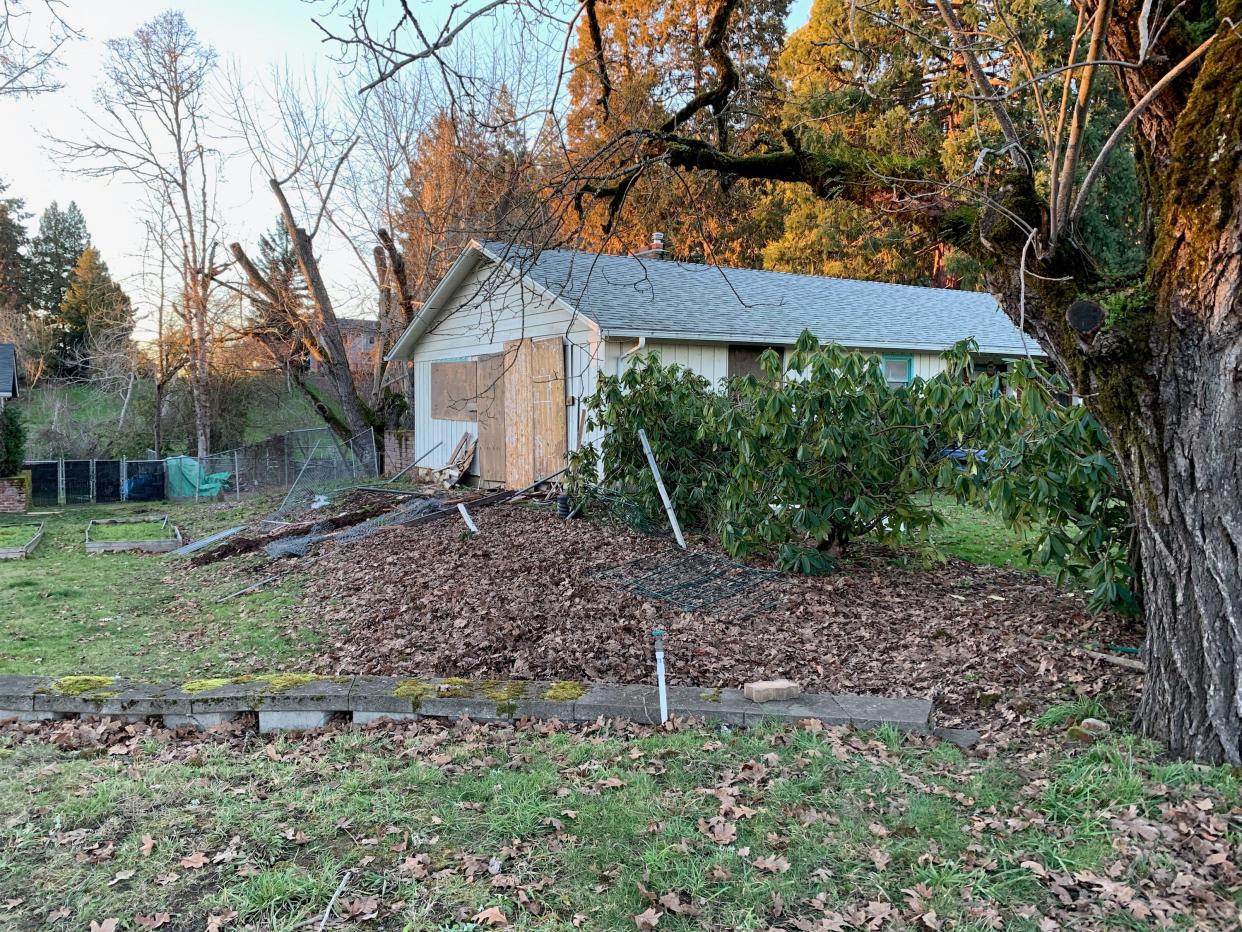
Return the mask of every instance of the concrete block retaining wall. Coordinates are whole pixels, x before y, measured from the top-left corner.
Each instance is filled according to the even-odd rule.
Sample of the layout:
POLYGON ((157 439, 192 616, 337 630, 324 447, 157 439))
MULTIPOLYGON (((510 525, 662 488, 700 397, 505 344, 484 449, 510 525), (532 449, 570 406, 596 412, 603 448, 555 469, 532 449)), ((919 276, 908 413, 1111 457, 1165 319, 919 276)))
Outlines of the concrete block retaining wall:
MULTIPOLYGON (((134 721, 161 716, 166 726, 210 727, 249 712, 257 713, 261 732, 316 728, 341 715, 361 724, 381 719, 468 718, 477 721, 513 721, 524 718, 586 722, 610 717, 648 725, 659 724, 659 698, 655 686, 563 683, 357 676, 319 678, 293 674, 192 681, 188 683, 136 683, 121 678, 0 676, 0 719, 44 720, 73 716, 112 716, 134 721)), ((794 699, 760 704, 746 699, 738 689, 669 688, 670 714, 744 726, 770 721, 820 720, 827 725, 854 725, 864 729, 886 724, 905 732, 924 734, 932 732, 933 706, 927 699, 819 694, 803 694, 794 699)))

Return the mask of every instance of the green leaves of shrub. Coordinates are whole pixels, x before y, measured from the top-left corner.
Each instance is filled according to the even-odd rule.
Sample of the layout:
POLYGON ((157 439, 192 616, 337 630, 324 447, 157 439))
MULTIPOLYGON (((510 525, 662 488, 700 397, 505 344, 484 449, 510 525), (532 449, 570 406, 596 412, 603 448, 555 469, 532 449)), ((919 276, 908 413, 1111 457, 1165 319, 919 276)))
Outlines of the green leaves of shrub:
POLYGON ((1103 430, 1084 407, 1061 403, 1069 388, 1028 360, 1015 361, 1003 377, 972 372, 973 342, 960 343, 945 354, 946 370, 930 379, 890 386, 878 357, 831 344, 822 346, 806 331, 785 358, 769 350, 760 359, 763 376, 732 379, 715 391, 706 379, 681 366, 663 365, 654 353, 637 354, 620 376, 604 376, 588 400, 588 431, 603 431, 597 446, 585 445, 571 456, 570 491, 579 496, 602 475, 604 485, 620 488, 652 521, 661 521, 662 505, 636 432, 644 427, 683 527, 718 533, 723 549, 737 557, 766 556, 784 570, 810 574, 831 571, 837 556, 860 536, 898 544, 922 537, 940 520, 930 503, 930 492, 941 492, 994 511, 1016 530, 1035 529, 1028 557, 1056 568, 1060 581, 1076 580, 1091 587, 1094 607, 1136 608, 1127 546, 1130 536, 1129 512, 1103 430), (944 457, 947 449, 975 450, 961 462, 944 457))

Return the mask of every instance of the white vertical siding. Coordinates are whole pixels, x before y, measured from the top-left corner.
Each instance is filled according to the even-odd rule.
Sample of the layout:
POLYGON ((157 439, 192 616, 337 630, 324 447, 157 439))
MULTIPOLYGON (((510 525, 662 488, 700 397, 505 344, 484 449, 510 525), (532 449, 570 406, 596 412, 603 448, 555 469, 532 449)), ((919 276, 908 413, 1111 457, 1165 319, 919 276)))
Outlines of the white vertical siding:
MULTIPOLYGON (((478 431, 477 422, 439 419, 431 416, 431 359, 414 363, 415 409, 415 458, 420 459, 419 468, 439 468, 447 464, 451 453, 464 432, 468 432, 477 439, 478 431)), ((479 475, 477 459, 470 469, 470 474, 479 475)))
MULTIPOLYGON (((649 340, 640 352, 655 352, 663 363, 680 365, 706 378, 714 386, 728 374, 728 346, 724 344, 659 341, 649 340)), ((608 340, 604 360, 604 371, 613 375, 620 375, 628 364, 637 343, 636 339, 608 340)))

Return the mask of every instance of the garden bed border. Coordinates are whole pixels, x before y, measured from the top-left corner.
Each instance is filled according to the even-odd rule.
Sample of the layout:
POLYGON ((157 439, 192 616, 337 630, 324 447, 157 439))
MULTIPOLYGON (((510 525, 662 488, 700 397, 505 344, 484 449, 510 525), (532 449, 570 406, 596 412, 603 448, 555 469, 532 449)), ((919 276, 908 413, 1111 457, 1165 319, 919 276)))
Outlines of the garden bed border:
MULTIPOLYGON (((466 718, 481 722, 512 722, 523 718, 577 722, 619 719, 646 725, 660 724, 658 691, 651 685, 596 684, 364 676, 320 677, 297 674, 274 674, 173 683, 140 683, 117 677, 0 676, 0 719, 45 720, 76 716, 112 716, 135 722, 159 715, 167 726, 211 727, 246 713, 257 713, 260 732, 317 728, 343 716, 361 725, 381 719, 466 718)), ((795 722, 810 719, 829 725, 871 729, 886 725, 906 733, 929 734, 933 729, 933 704, 929 699, 821 694, 804 694, 787 701, 753 703, 740 690, 674 686, 668 690, 670 716, 699 718, 730 725, 750 726, 769 721, 795 722)))
MULTIPOLYGON (((44 534, 45 522, 39 521, 32 539, 22 546, 14 548, 0 548, 0 560, 15 559, 26 559, 39 544, 44 534)), ((5 526, 28 527, 34 525, 5 525, 5 526)))
POLYGON ((85 547, 87 554, 112 552, 139 551, 149 553, 166 553, 180 548, 183 544, 181 532, 176 525, 172 525, 173 536, 159 539, 144 539, 109 541, 91 541, 91 528, 96 525, 113 524, 135 524, 159 522, 166 528, 169 524, 169 515, 165 514, 123 516, 92 519, 87 523, 85 547))

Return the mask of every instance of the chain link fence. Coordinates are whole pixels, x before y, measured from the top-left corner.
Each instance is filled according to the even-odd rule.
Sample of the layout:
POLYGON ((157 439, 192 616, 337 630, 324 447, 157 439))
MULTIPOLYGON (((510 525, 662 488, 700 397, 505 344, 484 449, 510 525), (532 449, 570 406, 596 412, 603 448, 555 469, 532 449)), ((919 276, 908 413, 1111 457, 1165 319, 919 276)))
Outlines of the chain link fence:
POLYGON ((31 472, 31 502, 36 507, 129 501, 210 500, 285 489, 305 491, 376 478, 380 473, 374 433, 371 429, 342 442, 326 427, 298 430, 204 457, 173 457, 165 459, 52 460, 28 461, 23 467, 31 472))

